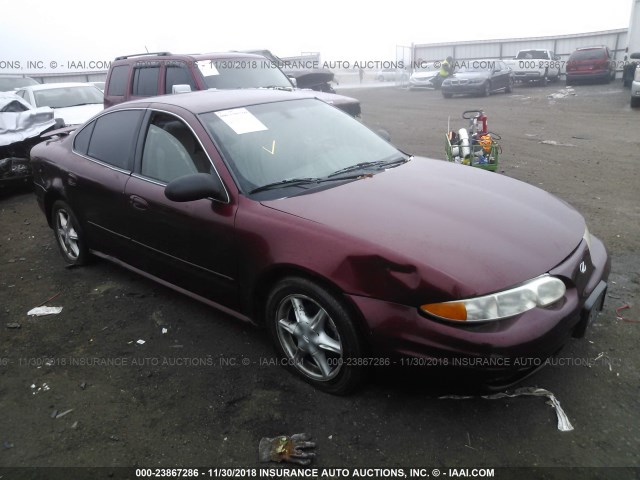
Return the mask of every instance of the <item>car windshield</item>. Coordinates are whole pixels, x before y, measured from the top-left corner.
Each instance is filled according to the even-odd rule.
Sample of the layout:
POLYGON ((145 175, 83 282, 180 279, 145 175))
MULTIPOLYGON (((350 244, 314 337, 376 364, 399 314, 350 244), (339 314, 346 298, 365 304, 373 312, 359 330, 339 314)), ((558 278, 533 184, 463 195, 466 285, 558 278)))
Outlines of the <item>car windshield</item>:
POLYGON ((238 58, 236 59, 212 60, 198 61, 197 65, 203 76, 208 88, 225 89, 248 88, 272 88, 293 89, 292 84, 283 72, 279 69, 275 63, 265 58, 260 59, 248 58, 238 58))
POLYGON ((516 57, 516 59, 548 59, 548 57, 545 51, 539 50, 529 50, 525 51, 520 51, 516 57))
POLYGON ((53 108, 62 108, 88 104, 103 104, 103 95, 101 91, 93 86, 75 86, 73 87, 64 87, 40 90, 34 90, 33 93, 36 106, 39 107, 47 106, 53 108))
POLYGON ((201 119, 214 140, 243 192, 249 193, 266 185, 293 180, 313 181, 323 179, 327 181, 338 180, 348 172, 351 177, 359 170, 365 170, 374 164, 380 169, 387 162, 405 161, 408 157, 356 120, 339 110, 316 99, 301 99, 256 105, 202 114, 201 119))
POLYGON ((0 91, 12 91, 18 88, 34 85, 38 85, 38 82, 31 78, 26 78, 18 77, 12 78, 6 77, 8 78, 0 78, 0 91))
POLYGON ((569 60, 571 61, 580 60, 597 60, 601 59, 606 58, 606 52, 602 49, 592 49, 588 50, 579 50, 574 52, 571 56, 569 60))

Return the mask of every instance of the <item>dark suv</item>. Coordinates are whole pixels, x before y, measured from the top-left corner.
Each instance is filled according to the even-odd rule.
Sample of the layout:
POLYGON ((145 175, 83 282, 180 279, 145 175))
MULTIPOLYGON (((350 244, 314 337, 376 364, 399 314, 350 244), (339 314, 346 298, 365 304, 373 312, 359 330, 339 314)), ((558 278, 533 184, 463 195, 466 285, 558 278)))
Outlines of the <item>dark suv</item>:
POLYGON ((574 51, 570 56, 566 65, 566 84, 570 85, 577 81, 587 80, 594 81, 601 81, 607 83, 614 79, 616 71, 614 62, 609 49, 605 46, 600 46, 596 47, 590 47, 580 48, 574 51))
MULTIPOLYGON (((198 90, 219 89, 263 88, 294 91, 296 87, 274 62, 260 55, 233 52, 185 55, 177 55, 166 52, 139 54, 117 57, 111 66, 107 76, 104 94, 104 108, 126 101, 146 97, 198 90)), ((361 108, 358 100, 345 96, 309 90, 298 90, 333 105, 354 117, 360 117, 361 108)))

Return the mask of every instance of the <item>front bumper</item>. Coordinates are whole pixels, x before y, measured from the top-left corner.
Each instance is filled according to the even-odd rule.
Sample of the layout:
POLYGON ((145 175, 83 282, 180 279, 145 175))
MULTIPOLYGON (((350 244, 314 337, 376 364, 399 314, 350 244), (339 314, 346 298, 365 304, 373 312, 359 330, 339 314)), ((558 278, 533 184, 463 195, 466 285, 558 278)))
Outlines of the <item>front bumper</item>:
POLYGON ((595 71, 573 72, 566 72, 566 79, 570 81, 602 81, 606 80, 611 77, 611 72, 608 70, 593 70, 595 71))
POLYGON ((476 84, 452 85, 447 86, 443 84, 441 88, 443 94, 461 95, 464 94, 479 94, 484 92, 485 84, 484 82, 482 83, 476 84))
POLYGON ((503 320, 476 324, 458 325, 429 318, 420 313, 417 306, 407 306, 365 297, 349 296, 362 313, 369 329, 371 349, 381 356, 386 356, 392 359, 409 358, 430 359, 424 366, 438 366, 457 367, 491 374, 496 377, 507 378, 524 374, 538 367, 548 358, 561 349, 571 336, 580 336, 598 311, 602 308, 610 269, 610 261, 604 245, 593 236, 590 251, 584 242, 562 263, 548 273, 563 279, 567 286, 565 297, 550 308, 536 308, 518 316, 503 320))
POLYGON ((516 81, 526 81, 539 80, 543 78, 543 74, 540 72, 522 71, 520 72, 514 72, 514 77, 516 81))
POLYGON ((411 79, 409 81, 409 87, 412 89, 433 89, 435 88, 432 82, 432 78, 423 81, 419 80, 411 79))

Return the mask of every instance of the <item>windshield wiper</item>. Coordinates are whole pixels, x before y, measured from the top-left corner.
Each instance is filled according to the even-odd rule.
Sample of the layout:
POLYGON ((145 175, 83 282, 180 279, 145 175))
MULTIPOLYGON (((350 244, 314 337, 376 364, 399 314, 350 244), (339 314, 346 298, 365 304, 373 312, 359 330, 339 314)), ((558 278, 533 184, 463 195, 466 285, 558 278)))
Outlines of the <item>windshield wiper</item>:
POLYGON ((407 158, 402 157, 392 160, 381 162, 379 165, 379 167, 389 168, 393 168, 402 164, 406 163, 411 160, 414 156, 410 156, 407 158))
POLYGON ((326 177, 316 178, 297 178, 287 179, 275 182, 258 187, 250 191, 249 194, 252 194, 267 190, 291 186, 297 186, 309 184, 318 184, 331 181, 340 181, 360 178, 362 175, 358 174, 354 175, 336 178, 331 178, 331 175, 326 177))
POLYGON ((86 103, 81 103, 70 105, 68 105, 67 107, 63 107, 65 108, 79 106, 88 105, 92 105, 99 104, 99 102, 84 102, 86 103))
POLYGON ((252 194, 271 189, 276 188, 287 186, 294 186, 306 184, 311 183, 317 183, 322 180, 318 178, 292 178, 290 179, 286 179, 279 181, 267 184, 256 188, 250 191, 249 194, 252 194))
POLYGON ((293 91, 293 87, 288 86, 270 85, 271 86, 260 87, 262 88, 278 90, 291 91, 293 91))
POLYGON ((405 163, 411 159, 411 157, 407 158, 400 158, 392 160, 382 161, 363 162, 340 169, 330 174, 329 177, 333 177, 345 173, 358 170, 372 168, 380 168, 385 167, 396 166, 405 163))
POLYGON ((361 162, 338 170, 330 174, 329 177, 340 175, 340 174, 362 169, 374 167, 378 166, 382 161, 375 161, 373 162, 361 162))

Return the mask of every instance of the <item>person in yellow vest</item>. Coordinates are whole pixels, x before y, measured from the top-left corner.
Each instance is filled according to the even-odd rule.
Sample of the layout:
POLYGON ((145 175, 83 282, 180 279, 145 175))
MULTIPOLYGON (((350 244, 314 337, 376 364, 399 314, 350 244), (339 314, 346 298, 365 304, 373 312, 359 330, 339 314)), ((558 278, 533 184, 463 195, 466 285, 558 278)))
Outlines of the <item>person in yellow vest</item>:
POLYGON ((438 75, 434 79, 432 83, 436 89, 440 87, 445 79, 453 74, 453 58, 449 55, 445 60, 441 62, 439 71, 438 75))

